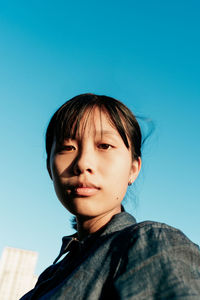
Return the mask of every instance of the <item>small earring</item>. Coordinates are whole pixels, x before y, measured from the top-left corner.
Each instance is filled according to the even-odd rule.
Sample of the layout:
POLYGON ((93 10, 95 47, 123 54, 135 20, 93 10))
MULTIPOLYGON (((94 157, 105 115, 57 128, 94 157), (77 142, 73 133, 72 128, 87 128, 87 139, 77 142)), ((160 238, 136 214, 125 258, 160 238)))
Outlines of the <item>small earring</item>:
POLYGON ((129 181, 128 184, 128 186, 131 186, 132 185, 132 181, 129 181))

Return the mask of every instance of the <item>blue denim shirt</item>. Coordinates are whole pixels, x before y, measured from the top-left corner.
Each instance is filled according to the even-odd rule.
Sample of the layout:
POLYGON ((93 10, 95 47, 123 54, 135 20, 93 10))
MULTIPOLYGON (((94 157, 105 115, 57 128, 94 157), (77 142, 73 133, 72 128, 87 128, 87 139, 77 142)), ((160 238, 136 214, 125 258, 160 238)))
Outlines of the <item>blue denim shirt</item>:
POLYGON ((43 299, 53 300, 57 299, 61 300, 68 299, 78 300, 85 299, 89 300, 106 299, 168 300, 178 299, 191 300, 200 300, 200 252, 198 246, 194 244, 180 231, 165 224, 155 222, 147 221, 140 223, 136 223, 135 219, 129 213, 123 212, 114 216, 109 223, 97 232, 89 236, 83 241, 78 241, 75 235, 63 238, 63 243, 58 261, 63 254, 66 256, 59 262, 57 262, 45 270, 40 276, 34 289, 20 299, 23 300, 43 299))

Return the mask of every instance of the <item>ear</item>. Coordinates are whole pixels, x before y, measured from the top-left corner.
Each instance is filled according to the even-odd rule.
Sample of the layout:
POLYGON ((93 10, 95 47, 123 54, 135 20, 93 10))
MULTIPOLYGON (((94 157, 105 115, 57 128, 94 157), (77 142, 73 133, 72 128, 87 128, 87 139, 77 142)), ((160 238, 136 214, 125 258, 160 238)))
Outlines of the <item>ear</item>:
POLYGON ((50 167, 49 162, 50 161, 46 160, 46 166, 50 177, 52 180, 52 175, 50 167))
POLYGON ((138 160, 134 160, 132 163, 131 169, 130 172, 129 185, 130 185, 135 181, 138 176, 141 169, 142 161, 141 162, 141 157, 139 157, 138 160))

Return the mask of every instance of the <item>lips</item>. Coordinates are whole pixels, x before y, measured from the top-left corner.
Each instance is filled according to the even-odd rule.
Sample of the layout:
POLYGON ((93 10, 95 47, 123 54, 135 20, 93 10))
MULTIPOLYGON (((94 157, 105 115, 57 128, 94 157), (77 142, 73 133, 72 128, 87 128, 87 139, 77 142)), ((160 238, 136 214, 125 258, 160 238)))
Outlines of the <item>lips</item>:
POLYGON ((81 196, 86 196, 84 197, 91 196, 97 193, 99 189, 92 187, 78 187, 76 188, 75 189, 75 194, 81 196))
POLYGON ((70 189, 72 193, 72 194, 83 197, 88 197, 96 194, 100 189, 100 188, 95 185, 91 183, 86 183, 80 182, 76 184, 68 186, 68 189, 70 189))

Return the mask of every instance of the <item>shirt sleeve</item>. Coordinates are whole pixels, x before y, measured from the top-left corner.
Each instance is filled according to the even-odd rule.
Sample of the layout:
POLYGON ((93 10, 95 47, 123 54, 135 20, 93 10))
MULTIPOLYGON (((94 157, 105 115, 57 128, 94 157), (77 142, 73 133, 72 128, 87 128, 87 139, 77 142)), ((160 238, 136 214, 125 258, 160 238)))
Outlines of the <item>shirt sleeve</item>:
POLYGON ((154 224, 142 224, 138 230, 132 232, 128 249, 124 252, 117 275, 114 280, 114 286, 116 293, 118 299, 147 300, 173 300, 177 299, 192 300, 200 300, 200 254, 198 246, 194 244, 180 231, 163 224, 156 223, 154 224))

